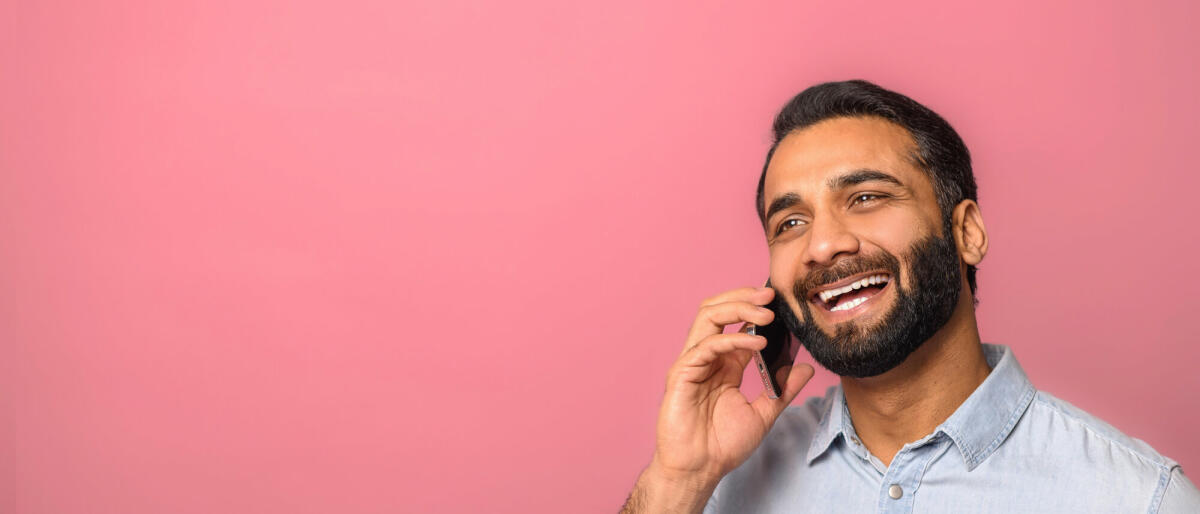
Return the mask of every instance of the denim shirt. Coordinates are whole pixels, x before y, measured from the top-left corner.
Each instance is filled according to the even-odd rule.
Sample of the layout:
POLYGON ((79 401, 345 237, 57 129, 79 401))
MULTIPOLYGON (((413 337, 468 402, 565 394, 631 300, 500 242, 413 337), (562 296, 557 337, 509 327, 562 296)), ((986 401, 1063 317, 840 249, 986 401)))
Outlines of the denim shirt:
POLYGON ((948 419, 927 436, 904 446, 887 466, 871 454, 856 436, 840 386, 830 387, 824 398, 814 398, 785 410, 757 450, 746 461, 720 481, 706 507, 704 513, 792 513, 815 512, 944 513, 1109 512, 1132 513, 1200 513, 1200 494, 1177 463, 1159 454, 1143 441, 1128 437, 1102 421, 1061 400, 1033 388, 1009 347, 984 344, 984 353, 992 370, 986 379, 948 419))

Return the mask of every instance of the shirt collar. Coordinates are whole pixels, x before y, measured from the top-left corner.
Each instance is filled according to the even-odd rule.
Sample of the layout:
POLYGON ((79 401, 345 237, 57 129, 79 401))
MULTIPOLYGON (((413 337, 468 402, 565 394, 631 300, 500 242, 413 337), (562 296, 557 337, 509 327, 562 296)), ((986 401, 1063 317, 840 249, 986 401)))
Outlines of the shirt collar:
POLYGON ((807 461, 810 465, 815 459, 826 452, 838 436, 848 432, 843 425, 848 423, 849 418, 845 405, 842 389, 840 384, 829 388, 822 403, 822 411, 817 430, 812 439, 807 456, 807 461))
MULTIPOLYGON (((1032 400, 1036 391, 1009 348, 1001 345, 983 344, 984 355, 992 370, 984 381, 935 432, 941 432, 951 439, 960 451, 968 470, 972 470, 990 455, 1005 440, 1032 400)), ((817 431, 812 440, 807 456, 809 463, 826 452, 839 435, 848 440, 854 433, 845 404, 842 388, 838 385, 830 389, 823 402, 823 410, 817 431)))

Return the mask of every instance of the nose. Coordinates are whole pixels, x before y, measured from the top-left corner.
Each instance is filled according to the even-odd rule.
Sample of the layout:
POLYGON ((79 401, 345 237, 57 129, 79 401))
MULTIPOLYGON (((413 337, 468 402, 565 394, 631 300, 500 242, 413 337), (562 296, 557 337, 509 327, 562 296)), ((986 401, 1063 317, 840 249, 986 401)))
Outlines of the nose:
POLYGON ((859 252, 860 243, 858 239, 840 220, 830 216, 825 216, 812 221, 808 231, 809 240, 803 255, 803 260, 809 267, 819 267, 830 266, 842 254, 850 255, 859 252))

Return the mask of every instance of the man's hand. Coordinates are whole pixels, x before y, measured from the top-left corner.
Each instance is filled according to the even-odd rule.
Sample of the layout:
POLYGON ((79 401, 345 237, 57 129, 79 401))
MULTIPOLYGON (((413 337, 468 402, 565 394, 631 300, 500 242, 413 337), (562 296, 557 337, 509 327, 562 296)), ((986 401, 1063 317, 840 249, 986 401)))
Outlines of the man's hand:
POLYGON ((779 373, 786 376, 786 389, 779 399, 771 400, 765 392, 749 403, 739 389, 744 371, 755 351, 766 347, 765 337, 740 332, 723 334, 724 326, 740 322, 765 325, 773 321, 774 313, 762 306, 770 302, 775 292, 769 288, 742 288, 722 293, 703 302, 680 355, 668 372, 666 390, 658 418, 656 449, 651 465, 641 474, 624 512, 670 512, 699 512, 722 477, 745 461, 761 442, 778 417, 813 375, 813 368, 806 364, 785 368, 779 373))

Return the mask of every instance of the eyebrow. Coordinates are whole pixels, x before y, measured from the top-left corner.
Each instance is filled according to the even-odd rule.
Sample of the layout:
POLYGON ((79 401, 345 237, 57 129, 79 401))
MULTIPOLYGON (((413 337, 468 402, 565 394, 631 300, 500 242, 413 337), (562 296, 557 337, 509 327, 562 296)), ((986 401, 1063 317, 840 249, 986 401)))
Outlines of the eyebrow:
MULTIPOLYGON (((877 181, 889 183, 903 188, 904 184, 894 176, 878 170, 870 169, 858 169, 830 178, 826 181, 826 185, 829 190, 834 191, 854 186, 866 182, 877 181)), ((803 199, 798 193, 789 192, 774 198, 767 210, 765 219, 769 220, 777 213, 802 203, 803 199)))
POLYGON ((831 190, 837 190, 856 185, 862 183, 872 181, 878 181, 887 182, 900 187, 905 187, 898 179, 891 175, 874 169, 859 169, 834 177, 827 180, 827 187, 831 190))

